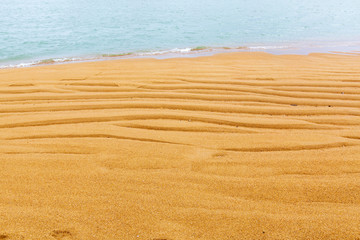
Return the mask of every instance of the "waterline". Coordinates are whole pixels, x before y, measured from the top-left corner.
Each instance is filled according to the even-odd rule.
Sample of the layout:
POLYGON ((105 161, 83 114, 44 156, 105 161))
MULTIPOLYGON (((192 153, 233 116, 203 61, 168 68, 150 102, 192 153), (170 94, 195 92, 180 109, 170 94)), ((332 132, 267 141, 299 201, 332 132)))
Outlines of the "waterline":
POLYGON ((184 57, 189 57, 208 56, 219 53, 236 52, 265 52, 273 54, 298 54, 302 55, 312 53, 356 54, 360 54, 360 42, 350 41, 352 42, 313 42, 291 43, 275 43, 263 45, 250 44, 246 46, 231 46, 219 47, 203 46, 184 48, 177 48, 165 50, 131 52, 119 53, 110 53, 98 54, 90 56, 80 56, 56 58, 39 59, 30 61, 16 61, 5 63, 0 63, 0 69, 11 68, 18 68, 36 66, 80 62, 122 59, 137 58, 155 58, 160 59, 184 57))

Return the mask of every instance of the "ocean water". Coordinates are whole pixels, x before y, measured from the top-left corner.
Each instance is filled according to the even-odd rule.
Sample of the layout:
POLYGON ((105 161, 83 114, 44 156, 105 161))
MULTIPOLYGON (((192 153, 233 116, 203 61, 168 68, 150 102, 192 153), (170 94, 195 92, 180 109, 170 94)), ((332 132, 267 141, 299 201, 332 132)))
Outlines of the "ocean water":
POLYGON ((237 49, 266 50, 288 48, 298 49, 315 45, 324 51, 333 49, 360 50, 360 0, 198 0, 0 0, 0 67, 25 66, 39 62, 48 63, 59 61, 90 59, 122 54, 143 55, 174 53, 185 54, 200 46, 205 46, 209 49, 218 49, 223 47, 237 49))

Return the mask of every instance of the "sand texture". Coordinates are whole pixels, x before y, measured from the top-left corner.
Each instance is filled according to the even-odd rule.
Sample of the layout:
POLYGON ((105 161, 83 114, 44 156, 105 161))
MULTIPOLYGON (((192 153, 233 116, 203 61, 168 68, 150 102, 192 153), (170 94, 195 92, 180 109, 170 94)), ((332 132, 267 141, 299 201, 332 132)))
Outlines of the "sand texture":
POLYGON ((263 53, 233 53, 207 57, 159 60, 151 59, 135 59, 45 66, 29 68, 0 70, 0 239, 11 240, 68 240, 72 239, 85 240, 139 239, 143 240, 302 239, 360 239, 360 56, 340 54, 283 55, 279 56, 263 53))

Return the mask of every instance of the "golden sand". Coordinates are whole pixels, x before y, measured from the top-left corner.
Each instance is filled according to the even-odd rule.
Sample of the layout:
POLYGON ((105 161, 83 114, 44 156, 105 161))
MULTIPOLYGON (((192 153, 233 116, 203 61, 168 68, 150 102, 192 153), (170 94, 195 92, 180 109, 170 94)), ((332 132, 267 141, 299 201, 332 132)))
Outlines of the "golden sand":
POLYGON ((0 70, 0 239, 53 239, 110 240, 115 239, 168 240, 217 239, 360 239, 360 56, 335 54, 285 55, 279 56, 263 53, 233 53, 206 57, 161 60, 147 59, 107 61, 0 70))

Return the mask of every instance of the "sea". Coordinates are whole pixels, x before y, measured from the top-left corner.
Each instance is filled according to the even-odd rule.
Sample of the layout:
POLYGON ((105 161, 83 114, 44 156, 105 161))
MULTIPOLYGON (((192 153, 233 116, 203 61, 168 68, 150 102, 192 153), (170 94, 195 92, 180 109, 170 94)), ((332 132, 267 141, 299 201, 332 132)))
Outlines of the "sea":
POLYGON ((135 57, 168 57, 191 56, 231 51, 264 51, 279 54, 287 53, 306 54, 312 52, 360 52, 360 0, 355 0, 0 0, 0 68, 23 67, 35 65, 77 61, 135 57))

